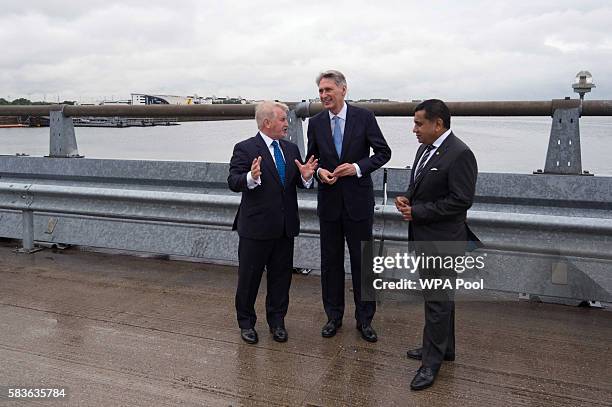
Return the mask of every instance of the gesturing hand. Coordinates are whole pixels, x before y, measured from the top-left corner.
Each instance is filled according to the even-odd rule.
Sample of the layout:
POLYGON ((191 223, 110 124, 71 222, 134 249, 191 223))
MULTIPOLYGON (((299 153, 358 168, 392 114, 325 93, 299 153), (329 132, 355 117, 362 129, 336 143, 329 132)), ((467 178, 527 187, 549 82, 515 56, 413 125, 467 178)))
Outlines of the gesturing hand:
POLYGON ((309 181, 312 177, 315 171, 318 166, 318 159, 314 159, 314 156, 311 156, 306 163, 302 165, 297 159, 294 160, 300 172, 303 179, 309 181))
POLYGON ((253 160, 251 167, 251 175, 254 180, 258 180, 261 174, 261 171, 260 166, 262 157, 260 156, 259 156, 253 160))

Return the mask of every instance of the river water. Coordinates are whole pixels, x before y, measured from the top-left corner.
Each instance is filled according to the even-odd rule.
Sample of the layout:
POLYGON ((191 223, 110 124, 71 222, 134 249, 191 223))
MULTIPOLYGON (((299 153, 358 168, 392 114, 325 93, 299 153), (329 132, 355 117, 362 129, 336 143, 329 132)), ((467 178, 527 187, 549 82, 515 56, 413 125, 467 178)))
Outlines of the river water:
MULTIPOLYGON (((254 119, 210 122, 185 122, 177 126, 136 128, 76 128, 79 153, 89 158, 98 158, 228 162, 231 156, 233 144, 257 133, 254 119)), ((551 122, 549 117, 454 117, 452 121, 452 128, 456 135, 471 147, 477 158, 480 172, 491 172, 529 173, 544 166, 551 122)), ((583 117, 580 121, 582 160, 583 169, 599 175, 612 176, 612 117, 583 117)), ((408 117, 379 117, 378 122, 392 150, 392 157, 387 167, 404 167, 412 163, 418 144, 412 130, 412 120, 408 117)), ((25 153, 34 156, 48 155, 49 149, 49 128, 16 128, 12 129, 0 129, 0 154, 25 153)), ((306 133, 307 120, 303 126, 306 133)))

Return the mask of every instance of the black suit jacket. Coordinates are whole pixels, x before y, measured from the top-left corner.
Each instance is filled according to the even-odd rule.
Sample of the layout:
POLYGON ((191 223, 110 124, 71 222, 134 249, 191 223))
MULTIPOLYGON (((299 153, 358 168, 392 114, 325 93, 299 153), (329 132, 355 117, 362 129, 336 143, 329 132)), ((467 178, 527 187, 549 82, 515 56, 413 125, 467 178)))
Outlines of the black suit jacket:
POLYGON ((340 178, 334 185, 318 183, 318 203, 317 210, 319 218, 329 221, 334 221, 340 218, 344 208, 350 219, 358 221, 373 217, 374 197, 372 180, 370 174, 390 160, 391 151, 382 134, 374 116, 370 111, 347 104, 347 113, 342 146, 342 156, 338 157, 332 138, 331 123, 328 110, 324 110, 310 119, 307 132, 308 140, 308 147, 307 158, 313 155, 319 159, 319 167, 332 172, 342 163, 355 163, 359 165, 362 175, 361 179, 354 176, 340 178), (370 148, 375 153, 370 157, 370 148))
POLYGON ((285 187, 282 186, 275 163, 266 144, 259 133, 256 136, 240 142, 235 145, 230 163, 228 182, 229 188, 235 192, 242 192, 242 197, 239 209, 234 220, 233 230, 237 230, 240 237, 260 240, 280 238, 284 236, 291 237, 297 236, 300 228, 298 210, 296 186, 304 188, 300 173, 293 159, 301 160, 298 147, 294 144, 285 140, 279 140, 280 146, 283 152, 286 164, 286 176, 285 187), (261 184, 253 189, 248 189, 246 175, 250 171, 253 160, 259 156, 262 156, 261 167, 261 184))
POLYGON ((474 197, 478 170, 475 157, 470 148, 451 132, 442 144, 433 154, 418 177, 414 179, 418 161, 426 146, 422 144, 417 151, 411 175, 410 185, 406 194, 412 207, 412 215, 413 219, 410 223, 410 239, 416 241, 459 241, 478 240, 468 228, 466 222, 467 210, 471 207, 474 197))

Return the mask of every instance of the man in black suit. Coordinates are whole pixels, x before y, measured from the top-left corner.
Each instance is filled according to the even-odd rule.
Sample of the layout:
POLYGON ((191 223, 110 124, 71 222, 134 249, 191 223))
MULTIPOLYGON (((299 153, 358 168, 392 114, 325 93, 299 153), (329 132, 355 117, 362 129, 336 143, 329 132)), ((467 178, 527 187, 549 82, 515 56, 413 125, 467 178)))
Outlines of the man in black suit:
POLYGON ((320 220, 321 276, 323 304, 328 320, 322 330, 322 337, 333 337, 341 326, 344 312, 344 243, 345 239, 349 250, 357 327, 364 339, 374 343, 378 338, 371 324, 376 308, 375 301, 363 301, 361 297, 361 242, 371 240, 372 233, 374 201, 373 186, 370 174, 390 160, 391 152, 381 132, 374 116, 370 111, 346 104, 344 100, 347 90, 346 79, 340 71, 330 70, 320 74, 316 81, 319 88, 319 95, 325 109, 310 119, 308 126, 308 156, 313 156, 320 161, 316 176, 318 183, 318 201, 317 212, 320 220))
POLYGON ((292 268, 291 263, 294 241, 300 230, 296 186, 310 188, 317 161, 312 158, 302 165, 298 146, 283 139, 288 131, 287 106, 281 103, 265 101, 257 106, 255 115, 259 131, 257 135, 235 145, 230 164, 228 184, 232 191, 242 193, 241 203, 232 228, 239 233, 239 261, 238 282, 235 300, 236 311, 242 339, 249 344, 257 343, 255 303, 264 267, 267 271, 266 319, 274 340, 283 343, 289 338, 283 322, 288 308, 292 268))
MULTIPOLYGON (((450 128, 450 112, 445 103, 432 98, 421 103, 415 108, 413 131, 421 145, 417 151, 406 196, 396 197, 395 205, 409 223, 409 234, 417 256, 430 257, 464 256, 468 239, 477 240, 468 228, 466 222, 467 211, 471 206, 474 198, 477 175, 477 162, 470 148, 454 135, 450 128)), ((424 289, 425 309, 425 322, 422 347, 407 351, 407 357, 423 361, 411 384, 411 390, 421 390, 432 385, 443 360, 450 361, 455 360, 455 341, 454 324, 455 304, 452 290, 434 289, 424 289)), ((426 266, 419 269, 421 279, 443 278, 448 280, 454 285, 456 274, 453 269, 445 269, 438 265, 426 266)))

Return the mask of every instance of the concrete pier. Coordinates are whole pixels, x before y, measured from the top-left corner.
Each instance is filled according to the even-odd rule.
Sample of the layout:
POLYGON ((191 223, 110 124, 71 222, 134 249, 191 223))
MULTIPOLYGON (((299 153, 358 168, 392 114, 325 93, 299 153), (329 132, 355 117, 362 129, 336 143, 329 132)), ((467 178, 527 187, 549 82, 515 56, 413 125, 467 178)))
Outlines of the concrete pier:
POLYGON ((420 343, 423 320, 422 302, 383 302, 374 321, 380 340, 373 344, 361 340, 352 320, 354 310, 349 300, 342 329, 334 339, 322 339, 319 328, 325 323, 318 276, 294 275, 287 325, 290 341, 282 344, 274 342, 267 330, 264 311, 265 283, 261 288, 257 306, 260 343, 254 346, 241 342, 233 308, 236 268, 198 263, 83 251, 76 248, 55 252, 47 250, 30 255, 15 254, 16 241, 0 241, 0 386, 68 388, 66 400, 30 400, 23 402, 0 399, 0 405, 101 406, 377 406, 521 406, 609 406, 612 399, 612 311, 506 300, 457 302, 457 361, 445 363, 433 388, 419 393, 409 391, 409 383, 420 363, 406 358, 406 350, 420 343))

